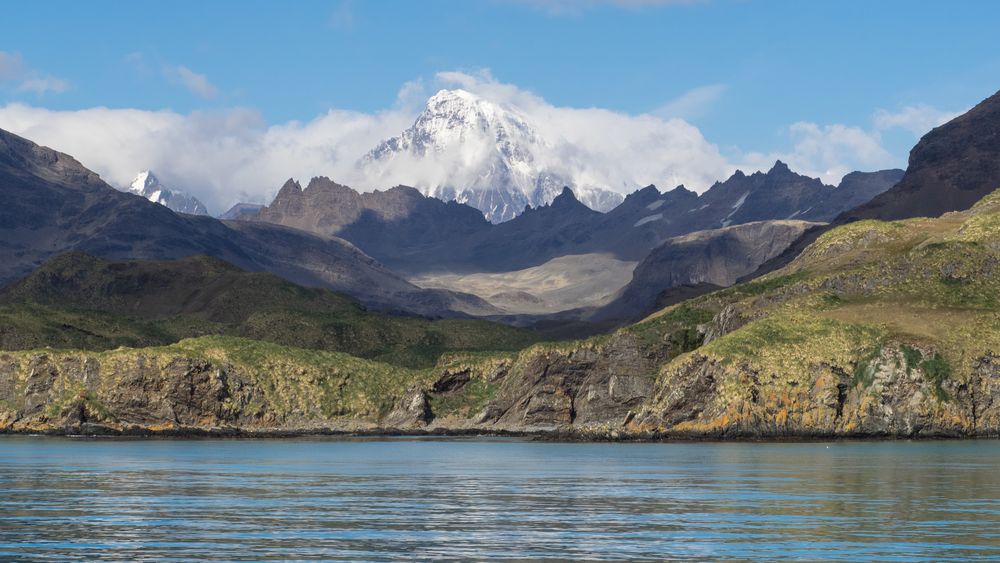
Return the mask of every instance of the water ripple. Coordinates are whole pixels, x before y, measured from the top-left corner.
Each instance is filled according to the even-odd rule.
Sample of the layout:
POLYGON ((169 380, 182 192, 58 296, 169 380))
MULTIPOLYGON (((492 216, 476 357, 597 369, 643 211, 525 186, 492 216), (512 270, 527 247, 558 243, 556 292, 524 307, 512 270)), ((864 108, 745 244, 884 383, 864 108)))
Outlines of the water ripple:
POLYGON ((0 439, 0 559, 103 560, 505 560, 545 559, 608 560, 624 559, 985 561, 1000 558, 1000 477, 994 469, 1000 446, 997 441, 901 443, 763 444, 555 444, 505 440, 80 441, 48 438, 4 437, 0 439))

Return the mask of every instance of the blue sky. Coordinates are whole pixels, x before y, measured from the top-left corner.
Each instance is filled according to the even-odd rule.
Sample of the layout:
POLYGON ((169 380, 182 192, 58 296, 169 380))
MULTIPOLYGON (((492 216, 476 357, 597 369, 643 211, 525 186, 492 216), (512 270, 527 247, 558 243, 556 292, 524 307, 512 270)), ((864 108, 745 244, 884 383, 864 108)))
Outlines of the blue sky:
POLYGON ((439 71, 489 72, 492 79, 531 92, 556 107, 603 108, 632 115, 647 113, 685 118, 725 154, 789 150, 792 123, 804 122, 823 127, 837 124, 874 133, 899 166, 918 135, 912 126, 876 127, 876 115, 890 116, 914 108, 928 114, 963 111, 1000 88, 1000 48, 995 40, 1000 2, 804 1, 711 0, 699 1, 613 0, 349 1, 277 2, 26 2, 6 6, 0 31, 0 102, 64 111, 101 107, 176 112, 251 110, 264 125, 311 120, 333 108, 372 114, 395 107, 400 88, 417 80, 432 90, 439 71))

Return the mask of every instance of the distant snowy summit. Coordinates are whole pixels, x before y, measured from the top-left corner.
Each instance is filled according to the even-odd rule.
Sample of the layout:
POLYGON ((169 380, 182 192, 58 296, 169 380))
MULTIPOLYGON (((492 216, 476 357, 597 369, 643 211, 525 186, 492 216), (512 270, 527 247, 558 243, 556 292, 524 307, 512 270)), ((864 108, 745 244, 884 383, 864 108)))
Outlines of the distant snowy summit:
POLYGON ((571 186, 580 202, 597 211, 609 211, 624 200, 621 194, 598 187, 581 185, 568 174, 555 172, 557 145, 550 140, 542 137, 523 114, 515 108, 500 105, 461 89, 441 91, 431 97, 413 125, 398 135, 382 142, 363 157, 361 164, 364 174, 372 183, 388 185, 414 185, 426 195, 470 205, 482 211, 488 220, 495 223, 512 219, 524 211, 527 206, 538 207, 552 202, 566 186, 571 186))
POLYGON ((152 202, 160 204, 176 212, 197 215, 209 215, 207 208, 197 198, 179 190, 173 190, 166 188, 154 174, 149 169, 140 172, 130 184, 128 191, 145 198, 152 202))

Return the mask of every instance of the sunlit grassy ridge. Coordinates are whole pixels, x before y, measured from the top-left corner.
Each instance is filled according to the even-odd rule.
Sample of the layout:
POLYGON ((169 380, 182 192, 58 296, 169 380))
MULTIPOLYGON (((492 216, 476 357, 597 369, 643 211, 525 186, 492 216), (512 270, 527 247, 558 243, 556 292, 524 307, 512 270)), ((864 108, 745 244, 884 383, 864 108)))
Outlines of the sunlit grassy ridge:
MULTIPOLYGON (((727 405, 756 403, 793 405, 805 390, 817 385, 821 372, 846 372, 854 376, 851 382, 865 388, 879 370, 918 376, 932 387, 939 403, 953 399, 943 390, 950 384, 967 384, 980 358, 1000 350, 1000 197, 995 194, 968 212, 948 214, 940 219, 914 219, 889 223, 865 221, 841 227, 824 234, 788 267, 755 281, 691 301, 682 306, 717 314, 726 308, 730 318, 740 319, 728 332, 705 345, 664 365, 660 374, 660 400, 667 402, 672 389, 696 362, 709 361, 726 366, 715 403, 721 413, 727 405), (747 399, 747 373, 773 401, 757 396, 747 399), (900 356, 906 366, 900 370, 900 356)), ((714 422, 723 424, 748 413, 728 412, 714 422)), ((649 327, 675 308, 642 323, 649 327)))
POLYGON ((391 411, 396 399, 411 385, 425 386, 433 375, 431 370, 414 370, 359 358, 344 353, 298 348, 229 336, 208 336, 184 340, 167 346, 99 351, 59 350, 8 352, 0 354, 0 360, 5 368, 20 374, 17 397, 22 397, 33 369, 30 364, 44 358, 43 364, 59 374, 53 384, 57 397, 47 406, 52 417, 82 396, 95 411, 106 410, 102 400, 119 392, 136 393, 137 399, 167 388, 165 382, 189 370, 191 365, 206 365, 212 378, 226 378, 227 408, 247 415, 265 417, 265 421, 277 427, 289 421, 319 421, 339 417, 375 420, 391 411), (89 381, 78 376, 88 369, 96 376, 89 381))

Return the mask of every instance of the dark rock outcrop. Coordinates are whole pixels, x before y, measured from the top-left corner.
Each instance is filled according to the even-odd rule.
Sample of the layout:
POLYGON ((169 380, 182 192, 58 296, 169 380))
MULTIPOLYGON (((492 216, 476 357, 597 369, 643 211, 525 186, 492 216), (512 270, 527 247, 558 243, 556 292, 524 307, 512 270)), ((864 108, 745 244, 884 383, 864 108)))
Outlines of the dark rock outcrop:
POLYGON ((409 429, 423 427, 432 417, 431 412, 425 392, 418 387, 411 387, 399 400, 393 410, 383 419, 382 424, 388 428, 399 429, 409 429))
POLYGON ((634 335, 621 334, 613 337, 607 345, 598 349, 582 348, 569 352, 540 352, 532 355, 522 364, 514 366, 506 376, 495 398, 490 403, 480 421, 503 428, 552 427, 563 425, 581 425, 618 426, 651 396, 658 366, 670 356, 671 352, 667 343, 648 348, 640 344, 634 335))

